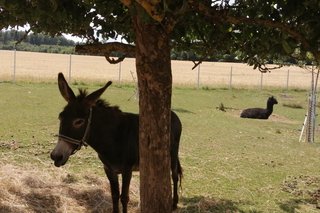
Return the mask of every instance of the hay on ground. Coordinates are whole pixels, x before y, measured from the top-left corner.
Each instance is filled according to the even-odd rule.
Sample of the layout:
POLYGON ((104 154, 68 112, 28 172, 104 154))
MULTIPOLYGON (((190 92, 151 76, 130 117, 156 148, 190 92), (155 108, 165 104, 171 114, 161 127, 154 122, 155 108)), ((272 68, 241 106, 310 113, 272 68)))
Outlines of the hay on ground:
MULTIPOLYGON (((10 165, 0 165, 0 212, 13 213, 22 213, 37 212, 41 213, 50 212, 54 213, 59 212, 75 212, 79 213, 84 212, 112 212, 112 201, 108 182, 106 177, 99 177, 95 175, 76 176, 62 169, 52 169, 48 171, 41 171, 40 169, 21 167, 10 165)), ((138 212, 138 202, 139 188, 136 180, 133 179, 130 188, 130 193, 129 212, 138 212)))

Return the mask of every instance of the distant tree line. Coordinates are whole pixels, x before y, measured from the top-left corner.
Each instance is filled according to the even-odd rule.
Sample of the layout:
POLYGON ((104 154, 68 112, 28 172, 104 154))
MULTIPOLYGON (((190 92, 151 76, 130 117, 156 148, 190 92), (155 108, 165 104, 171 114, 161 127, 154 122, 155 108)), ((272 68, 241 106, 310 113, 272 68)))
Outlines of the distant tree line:
POLYGON ((241 60, 239 60, 237 53, 231 53, 227 54, 217 53, 213 56, 209 56, 205 58, 203 58, 191 51, 180 51, 176 50, 173 48, 171 52, 171 59, 174 60, 180 60, 197 61, 201 60, 205 61, 209 61, 218 62, 216 61, 223 62, 241 62, 241 60))
POLYGON ((74 53, 74 48, 76 44, 74 41, 64 38, 66 37, 60 36, 56 37, 52 37, 48 35, 37 33, 31 33, 26 36, 26 34, 24 31, 10 30, 5 31, 0 31, 0 49, 9 50, 18 49, 16 50, 25 51, 37 52, 58 53, 70 54, 74 53))
MULTIPOLYGON (((77 43, 62 36, 53 37, 51 36, 39 33, 31 33, 26 36, 24 31, 10 30, 5 31, 0 31, 0 49, 8 50, 12 50, 14 49, 22 51, 41 52, 51 53, 72 54, 76 54, 74 48, 77 43), (16 43, 21 40, 21 41, 17 46, 16 43)), ((222 53, 217 52, 213 55, 211 55, 206 58, 202 58, 195 53, 191 51, 184 51, 177 49, 173 48, 171 52, 171 60, 180 60, 197 61, 201 60, 205 61, 234 62, 243 62, 241 59, 241 53, 239 50, 238 52, 222 53)), ((280 58, 276 61, 271 60, 267 63, 271 64, 275 63, 286 64, 295 64, 299 63, 291 58, 280 58)), ((118 57, 122 55, 114 51, 113 56, 118 57)), ((309 61, 302 63, 311 64, 309 61)))
MULTIPOLYGON (((37 33, 39 34, 31 33, 26 36, 26 37, 23 41, 30 44, 35 45, 52 45, 71 46, 75 46, 76 44, 74 41, 66 39, 65 37, 61 36, 56 37, 52 37, 48 35, 37 33)), ((18 41, 25 37, 26 33, 24 31, 10 30, 8 31, 0 31, 0 41, 2 44, 6 44, 11 41, 18 41)))
MULTIPOLYGON (((77 43, 62 36, 56 37, 51 37, 51 36, 39 33, 31 33, 26 36, 24 31, 10 30, 0 31, 0 49, 11 50, 15 49, 23 51, 54 53, 71 54, 75 54, 74 48, 77 43), (17 46, 16 43, 20 40, 23 39, 17 46)), ((191 51, 181 51, 173 49, 171 53, 171 58, 174 60, 187 60, 192 61, 203 60, 203 59, 191 51)), ((209 57, 205 59, 207 61, 216 61, 235 62, 239 62, 236 54, 221 54, 217 53, 214 57, 209 57)), ((117 56, 121 56, 121 54, 116 52, 112 55, 117 56)))

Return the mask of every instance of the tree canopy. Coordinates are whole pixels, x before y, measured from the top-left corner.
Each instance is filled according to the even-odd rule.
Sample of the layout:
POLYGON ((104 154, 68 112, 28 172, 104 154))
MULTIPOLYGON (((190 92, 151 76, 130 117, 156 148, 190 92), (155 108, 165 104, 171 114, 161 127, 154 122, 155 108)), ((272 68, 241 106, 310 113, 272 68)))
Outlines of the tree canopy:
POLYGON ((227 53, 240 51, 242 59, 262 71, 268 71, 264 64, 270 60, 286 57, 295 60, 312 60, 318 67, 320 60, 320 4, 318 0, 161 0, 121 0, 117 1, 97 0, 76 0, 72 1, 64 0, 0 0, 0 28, 6 28, 10 26, 21 26, 28 24, 33 32, 44 32, 51 35, 59 35, 67 33, 86 38, 89 44, 77 46, 76 51, 85 54, 103 55, 111 63, 118 63, 127 56, 136 57, 136 67, 138 77, 140 118, 139 122, 140 182, 141 212, 171 212, 171 197, 169 148, 170 146, 170 116, 172 84, 170 53, 172 49, 191 51, 204 58, 216 54, 217 51, 227 53), (121 37, 125 42, 104 43, 109 38, 115 39, 121 37), (122 56, 115 60, 110 58, 114 51, 122 52, 122 56))
MULTIPOLYGON (((10 1, 0 0, 0 28, 17 25, 22 26, 28 22, 33 32, 43 32, 53 35, 59 35, 63 33, 69 33, 78 36, 87 38, 90 43, 112 39, 122 38, 126 43, 133 44, 135 40, 135 34, 132 28, 131 14, 135 12, 137 5, 142 6, 146 13, 144 19, 158 22, 168 29, 173 28, 170 32, 171 46, 174 50, 193 52, 204 59, 219 53, 228 53, 238 51, 242 53, 240 60, 246 60, 249 64, 261 67, 266 61, 275 60, 283 57, 301 61, 310 60, 318 64, 320 56, 319 50, 320 22, 319 2, 315 0, 282 0, 278 1, 246 0, 237 0, 233 2, 226 0, 184 0, 172 1, 168 0, 146 1, 132 1, 128 0, 112 1, 97 0, 93 1, 63 1, 53 0, 49 1, 33 0, 14 0, 10 1)), ((110 54, 108 49, 102 54, 110 54)))

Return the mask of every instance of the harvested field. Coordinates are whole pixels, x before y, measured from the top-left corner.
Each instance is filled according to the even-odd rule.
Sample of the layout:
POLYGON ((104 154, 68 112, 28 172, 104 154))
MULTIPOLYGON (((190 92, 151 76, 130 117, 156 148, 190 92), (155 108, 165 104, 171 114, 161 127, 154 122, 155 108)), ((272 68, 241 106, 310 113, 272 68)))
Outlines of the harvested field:
MULTIPOLYGON (((67 77, 71 69, 71 79, 75 81, 104 81, 109 80, 125 82, 133 82, 133 78, 136 80, 135 59, 129 58, 125 59, 121 64, 112 65, 107 62, 104 57, 75 55, 53 54, 16 51, 16 68, 15 72, 16 80, 21 80, 44 81, 55 79, 58 72, 63 72, 67 77)), ((177 85, 189 85, 200 86, 220 86, 229 87, 231 82, 232 87, 241 87, 245 86, 256 87, 261 87, 261 79, 262 81, 262 86, 282 87, 286 88, 288 80, 288 86, 292 88, 309 88, 311 77, 310 72, 295 66, 285 67, 275 70, 270 73, 265 73, 262 77, 260 72, 245 64, 239 63, 207 62, 203 62, 200 67, 192 71, 193 63, 190 61, 178 61, 172 60, 173 79, 173 83, 177 85), (230 79, 231 73, 232 69, 232 78, 230 79)), ((12 80, 14 71, 14 51, 8 51, 0 50, 0 81, 12 80)))

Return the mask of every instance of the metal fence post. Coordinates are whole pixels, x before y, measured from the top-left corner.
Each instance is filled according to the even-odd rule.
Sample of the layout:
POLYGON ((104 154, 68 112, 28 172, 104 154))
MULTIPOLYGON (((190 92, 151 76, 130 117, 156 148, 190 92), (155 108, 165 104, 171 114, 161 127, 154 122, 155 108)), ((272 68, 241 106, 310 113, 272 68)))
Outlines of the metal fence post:
POLYGON ((263 84, 263 72, 261 72, 260 83, 260 90, 262 90, 263 84))
POLYGON ((233 68, 231 65, 230 75, 229 88, 230 89, 232 89, 232 76, 233 68))
POLYGON ((118 78, 118 82, 120 85, 121 81, 121 61, 119 64, 119 70, 118 75, 119 73, 118 78))
POLYGON ((72 61, 72 56, 73 55, 69 54, 69 75, 68 79, 69 77, 68 81, 71 82, 71 75, 72 61))
POLYGON ((198 65, 198 69, 197 82, 197 87, 199 90, 200 84, 200 64, 198 65))
POLYGON ((286 86, 286 90, 288 90, 289 86, 289 68, 287 71, 287 79, 286 86))
POLYGON ((12 78, 14 84, 16 80, 16 47, 15 45, 14 53, 13 68, 13 80, 12 78))

